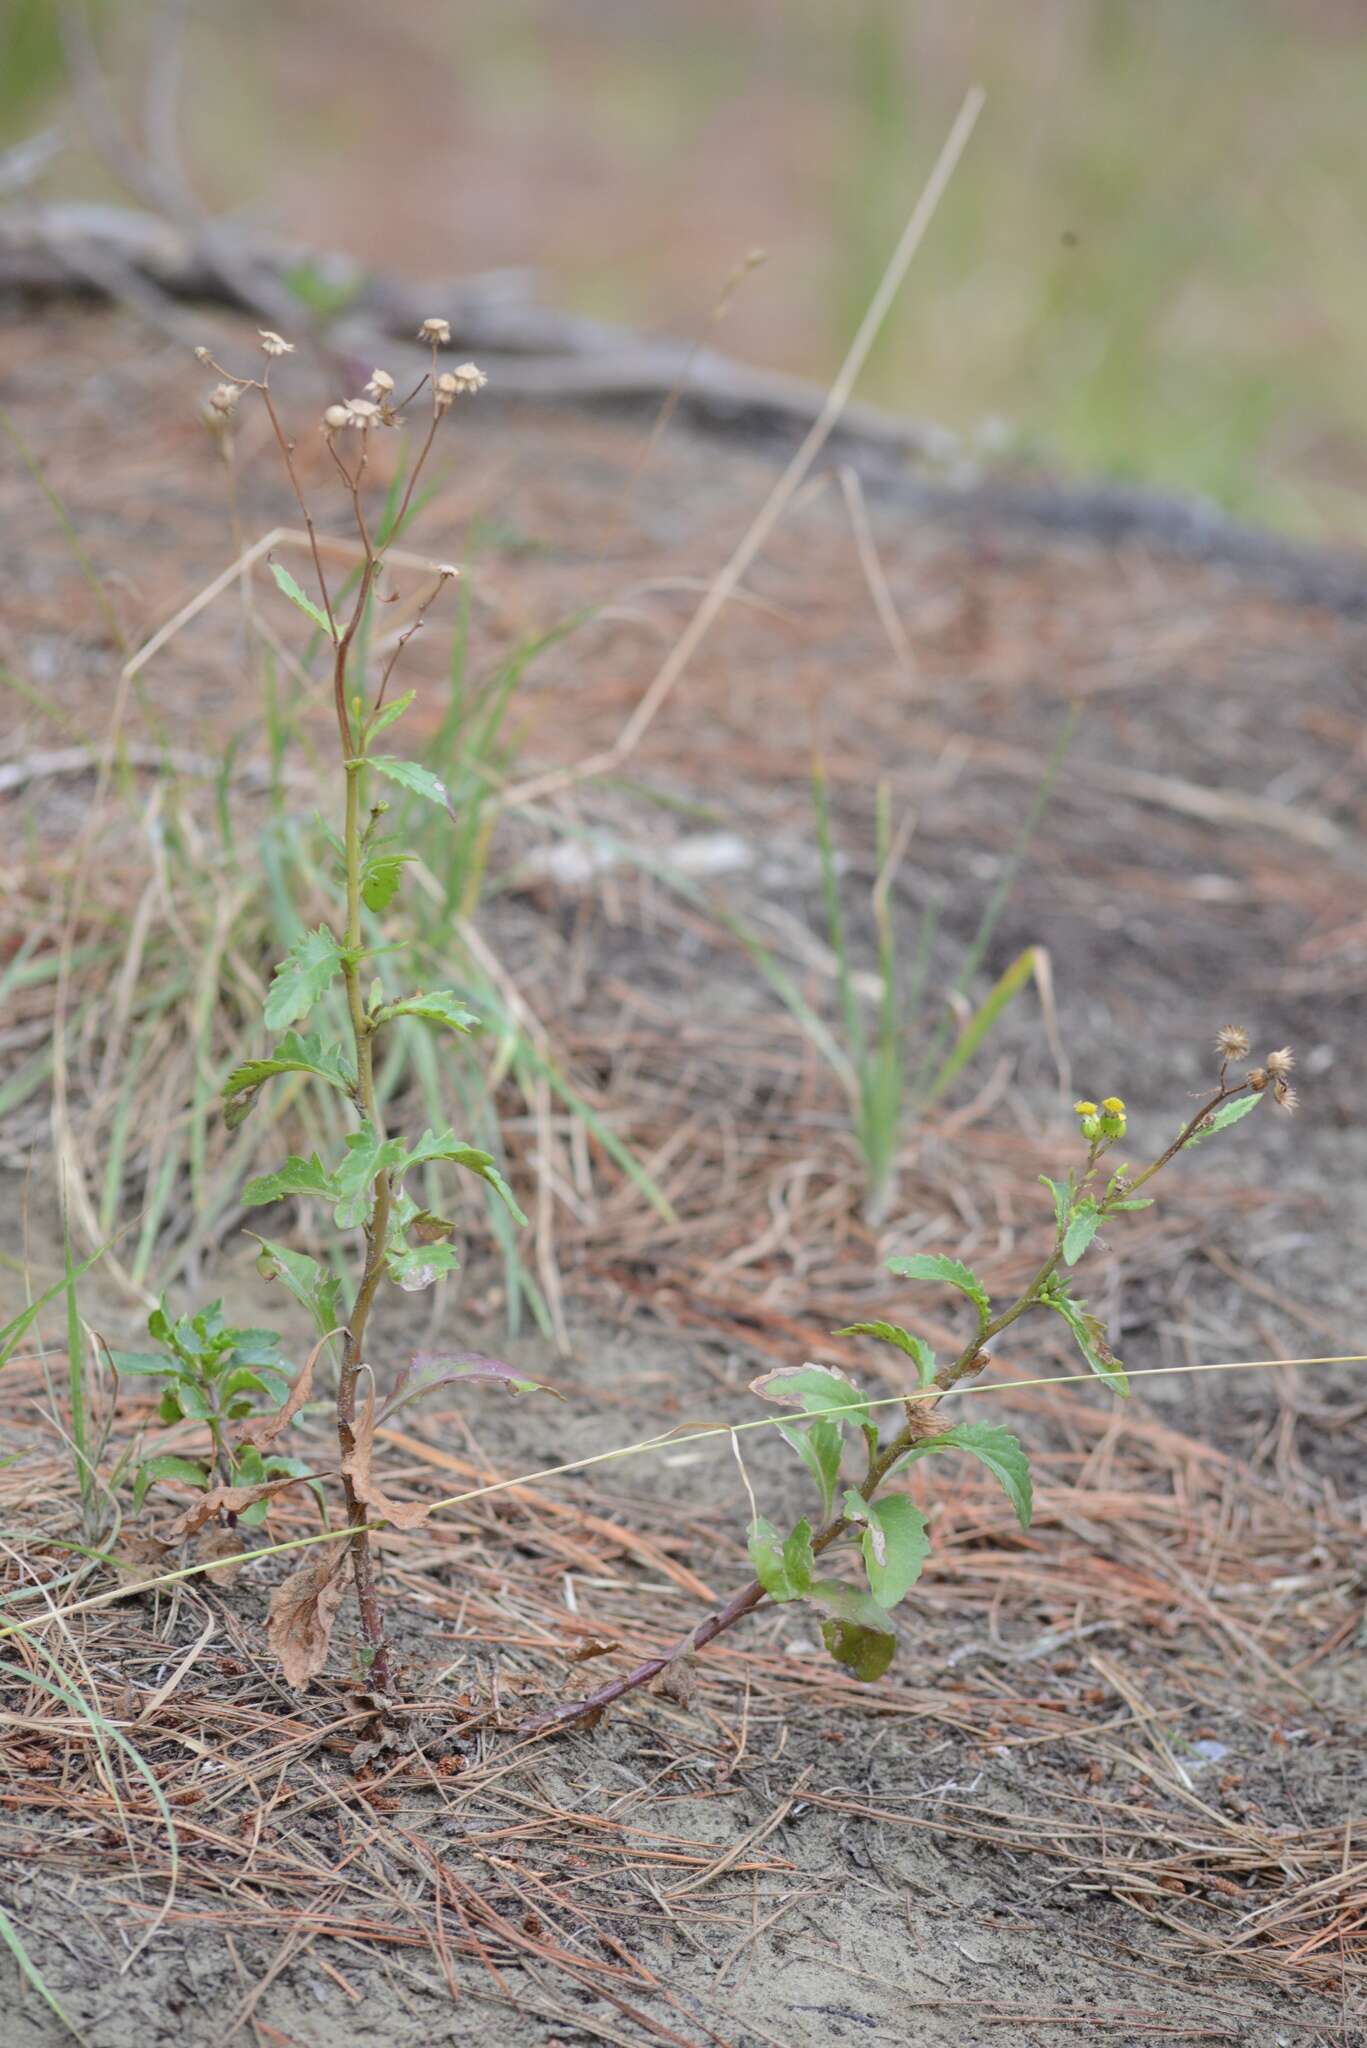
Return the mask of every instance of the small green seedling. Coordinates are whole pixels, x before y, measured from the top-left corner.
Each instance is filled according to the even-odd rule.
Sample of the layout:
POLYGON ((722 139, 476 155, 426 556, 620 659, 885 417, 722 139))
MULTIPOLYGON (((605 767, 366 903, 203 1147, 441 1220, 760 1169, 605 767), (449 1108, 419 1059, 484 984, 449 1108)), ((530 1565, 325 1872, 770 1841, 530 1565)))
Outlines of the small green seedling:
MULTIPOLYGON (((110 1362, 118 1376, 151 1378, 161 1386, 158 1419, 167 1427, 188 1419, 206 1426, 210 1450, 202 1459, 178 1454, 157 1454, 140 1463, 134 1479, 134 1508, 140 1509, 150 1487, 159 1481, 173 1481, 205 1493, 211 1488, 264 1488, 272 1479, 309 1477, 309 1468, 301 1461, 273 1451, 265 1455, 238 1426, 252 1417, 283 1408, 289 1402, 295 1377, 281 1356, 278 1336, 269 1330, 232 1328, 225 1323, 221 1301, 173 1322, 163 1300, 148 1318, 148 1334, 160 1348, 155 1353, 108 1352, 110 1362)), ((269 1500, 264 1496, 231 1515, 236 1524, 249 1528, 265 1521, 269 1500)))

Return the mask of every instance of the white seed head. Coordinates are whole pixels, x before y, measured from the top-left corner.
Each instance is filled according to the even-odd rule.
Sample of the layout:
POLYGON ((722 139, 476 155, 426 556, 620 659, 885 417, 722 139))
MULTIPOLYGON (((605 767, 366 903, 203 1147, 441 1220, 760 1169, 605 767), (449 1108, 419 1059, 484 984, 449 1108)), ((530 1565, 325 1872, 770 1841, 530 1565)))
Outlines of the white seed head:
POLYGON ((381 401, 389 396, 395 388, 392 376, 381 369, 375 368, 364 389, 369 397, 374 400, 381 401))
POLYGON ((335 432, 344 429, 350 425, 351 417, 348 407, 340 403, 334 403, 326 408, 323 417, 324 429, 329 432, 335 432))
POLYGON ((381 418, 379 406, 370 400, 363 398, 354 398, 347 402, 346 410, 350 426, 366 429, 381 418))
POLYGON ((462 393, 473 393, 484 387, 488 381, 487 376, 472 362, 468 361, 457 366, 454 375, 456 390, 462 393))
POLYGON ((220 383, 209 393, 208 404, 213 413, 225 418, 233 414, 237 406, 240 396, 239 388, 229 383, 220 383))
POLYGON ((1295 1052, 1289 1047, 1285 1047, 1269 1053, 1265 1062, 1267 1070, 1274 1078, 1285 1078, 1295 1067, 1295 1052))
POLYGON ((197 361, 201 363, 208 363, 211 359, 211 352, 207 346, 199 345, 194 348, 193 353, 197 361))
POLYGON ((288 342, 276 332, 269 330, 258 330, 262 353, 268 357, 277 358, 294 351, 295 345, 288 342))
POLYGON ((418 331, 418 338, 427 343, 445 346, 451 343, 451 331, 449 321, 443 318, 434 316, 424 319, 418 331))
POLYGON ((453 402, 458 390, 456 378, 452 373, 446 372, 439 375, 434 381, 433 389, 435 405, 438 411, 444 411, 450 407, 453 402))

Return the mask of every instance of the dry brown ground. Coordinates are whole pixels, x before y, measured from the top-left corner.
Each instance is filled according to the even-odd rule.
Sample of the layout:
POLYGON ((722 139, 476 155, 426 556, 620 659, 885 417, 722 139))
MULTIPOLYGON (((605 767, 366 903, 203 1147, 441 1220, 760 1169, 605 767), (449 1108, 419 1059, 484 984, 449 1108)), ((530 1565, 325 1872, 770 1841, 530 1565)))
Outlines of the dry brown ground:
MULTIPOLYGON (((104 1607, 7 1643, 0 1834, 13 1918, 92 2042, 416 2040, 775 2042, 1361 2041, 1367 1886, 1354 1808, 1362 1735, 1362 1403, 1348 1368, 1142 1380, 1125 1409, 1088 1387, 997 1396, 1036 1454, 1041 1509, 1027 1537, 969 1473, 936 1490, 936 1549, 886 1679, 859 1689, 813 1655, 799 1615, 770 1612, 699 1660, 686 1698, 640 1697, 588 1737, 518 1749, 519 1715, 623 1657, 687 1628, 744 1573, 741 1488, 730 1455, 703 1444, 451 1509, 385 1555, 417 1742, 357 1770, 345 1644, 307 1695, 286 1694, 260 1651, 269 1565, 228 1589, 104 1607), (102 1774, 86 1722, 42 1690, 41 1643, 139 1752, 171 1805, 177 1841, 122 1751, 102 1774)), ((619 778, 553 792, 501 829, 483 934, 582 1088, 662 1181, 677 1220, 664 1224, 566 1119, 504 1094, 519 1183, 547 1174, 534 1256, 561 1274, 571 1356, 524 1338, 512 1352, 565 1387, 571 1405, 425 1409, 390 1446, 396 1482, 433 1497, 687 1421, 742 1415, 755 1369, 816 1354, 879 1372, 828 1330, 889 1307, 880 1258, 907 1242, 952 1244, 1004 1292, 1039 1259, 1038 1173, 1064 1158, 1060 1092, 1120 1090, 1155 1141, 1201 1076, 1212 1029, 1231 1015, 1301 1049, 1306 1105, 1294 1125, 1265 1116, 1181 1169, 1161 1204, 1104 1254, 1095 1286, 1130 1367, 1357 1351, 1360 1341, 1363 910, 1362 609, 1299 601, 1297 575, 1182 558, 1153 529, 1110 541, 1017 519, 989 490, 931 512, 905 479, 872 506, 880 558, 916 657, 909 671, 889 651, 835 482, 805 494, 619 778), (890 1225, 870 1230, 832 1081, 716 913, 744 914, 821 1006, 831 1002, 806 780, 814 731, 827 751, 840 834, 867 884, 873 781, 918 811, 898 902, 908 944, 929 893, 947 897, 931 984, 945 986, 1075 700, 1079 733, 984 970, 1035 941, 1050 948, 1067 1080, 1024 1004, 945 1109, 909 1138, 890 1225), (629 865, 574 885, 537 865, 567 818, 678 864, 703 835, 730 834, 737 865, 692 905, 629 865)), ((492 404, 470 412, 418 538, 437 557, 462 556, 474 519, 499 529, 476 574, 475 666, 583 604, 602 608, 523 685, 524 774, 570 766, 612 741, 773 476, 766 458, 723 442, 668 438, 638 478, 639 421, 492 404)), ((54 311, 0 331, 0 396, 46 464, 135 644, 231 557, 220 482, 190 415, 196 384, 178 355, 120 317, 54 311)), ((4 660, 84 737, 101 737, 118 662, 68 545, 19 466, 5 473, 4 660)), ((265 821, 236 613, 220 605, 148 669, 129 739, 220 757, 225 731, 245 733, 234 803, 243 845, 265 821)), ((95 776, 51 759, 73 736, 20 708, 4 867, 13 933, 49 951, 95 776)), ((160 860, 163 788, 139 756, 96 831, 83 939, 175 928, 204 947, 203 905, 160 860)), ((38 1359, 4 1378, 9 1591, 57 1573, 74 1516, 38 1359)), ((73 1160, 95 1199, 108 1147, 116 968, 78 970, 68 1105, 73 1160)), ((48 1097, 37 1090, 7 1119, 10 1243, 46 1285, 54 1255, 48 1097)), ((204 1225, 187 1200, 173 1211, 157 1274, 267 1314, 231 1206, 204 1225)), ((191 1046, 173 1028, 140 1083, 123 1196, 135 1212, 194 1071, 191 1046)), ((473 1230, 467 1286, 443 1323, 500 1345, 499 1270, 473 1230)), ((50 985, 15 994, 0 1043, 15 1072, 50 1031, 50 985)), ((288 516, 258 449, 243 447, 247 534, 288 516)), ((115 1337, 135 1328, 136 1306, 95 1269, 87 1311, 115 1337)), ((211 785, 189 773, 184 827, 214 859, 211 785)), ((746 1460, 768 1500, 797 1501, 793 1474, 763 1448, 746 1460)), ((217 889, 250 934, 253 870, 224 862, 217 889)), ((56 2039, 55 2022, 23 1992, 6 2039, 56 2039)), ((1054 1358, 1032 1329, 995 1372, 1023 1379, 1054 1358)), ((288 803, 306 816, 316 787, 303 745, 288 803)), ((207 1186, 239 1163, 208 1129, 207 1186)))

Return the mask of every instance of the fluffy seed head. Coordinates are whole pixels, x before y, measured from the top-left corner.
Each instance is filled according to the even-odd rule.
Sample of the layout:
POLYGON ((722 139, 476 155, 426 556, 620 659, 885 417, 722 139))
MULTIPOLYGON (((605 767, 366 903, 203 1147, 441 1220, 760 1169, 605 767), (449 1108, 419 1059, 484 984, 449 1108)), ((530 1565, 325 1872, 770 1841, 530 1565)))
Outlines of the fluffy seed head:
POLYGON ((487 376, 472 362, 468 361, 457 366, 454 375, 457 391, 463 393, 475 393, 489 382, 487 376))
POLYGON ((1264 1067, 1250 1069, 1245 1078, 1248 1086, 1255 1094, 1259 1094, 1266 1090, 1269 1083, 1270 1076, 1264 1067))
POLYGON ((1282 1077, 1277 1077, 1273 1082, 1274 1096, 1279 1106, 1289 1113, 1294 1113, 1300 1103, 1296 1089, 1282 1077))
POLYGON ((446 346, 451 342, 451 331, 449 321, 443 318, 433 316, 423 320, 418 331, 418 339, 430 344, 446 346))
POLYGON ((1217 1053, 1225 1060, 1240 1060, 1247 1056, 1250 1049, 1250 1035, 1244 1027, 1235 1025, 1225 1025, 1217 1033, 1215 1042, 1217 1053))
POLYGON ((368 397, 380 402, 394 392, 394 379, 390 374, 376 367, 364 388, 368 397))
POLYGON ((1285 1047, 1268 1054, 1266 1061, 1267 1070, 1274 1078, 1283 1079, 1295 1068, 1295 1054, 1291 1048, 1285 1047))
POLYGON ((211 352, 207 346, 197 345, 193 351, 196 360, 203 364, 211 360, 211 352))
POLYGON ((335 403, 326 408, 323 417, 324 429, 329 432, 335 432, 346 428, 350 423, 351 416, 347 405, 335 403))
POLYGON ((363 429, 367 428, 380 419, 380 407, 372 401, 361 397, 349 400, 345 409, 348 416, 348 424, 363 429))
POLYGON ((262 353, 268 357, 277 358, 294 351, 295 345, 286 341, 282 336, 271 330, 258 330, 262 353))
POLYGON ((208 404, 213 413, 223 418, 228 418, 234 413, 240 397, 240 392, 237 386, 226 383, 220 383, 209 393, 208 404))

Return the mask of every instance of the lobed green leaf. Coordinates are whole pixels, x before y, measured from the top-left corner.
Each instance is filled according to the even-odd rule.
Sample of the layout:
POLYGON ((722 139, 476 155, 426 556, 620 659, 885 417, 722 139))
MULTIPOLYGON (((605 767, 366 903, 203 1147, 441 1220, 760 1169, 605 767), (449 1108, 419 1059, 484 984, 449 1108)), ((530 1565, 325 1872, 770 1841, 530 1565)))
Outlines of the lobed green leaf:
POLYGON ((749 1390, 776 1405, 801 1408, 810 1414, 822 1415, 827 1410, 840 1409, 843 1417, 863 1427, 869 1420, 867 1401, 856 1385, 837 1369, 808 1363, 798 1367, 780 1367, 751 1381, 749 1390))
POLYGON ((267 1029, 280 1030, 304 1018, 325 993, 343 966, 344 954, 334 934, 324 925, 302 934, 276 969, 266 1000, 264 1013, 267 1029))
POLYGON ((930 1546, 925 1517, 904 1494, 868 1501, 851 1488, 844 1496, 844 1511, 849 1519, 865 1525, 861 1543, 870 1592, 879 1606, 887 1610, 897 1605, 919 1577, 930 1546))
POLYGON ((975 1273, 963 1263, 945 1255, 935 1254, 917 1254, 890 1258, 886 1262, 887 1269, 898 1277, 914 1280, 938 1280, 955 1288, 973 1302, 984 1325, 989 1320, 991 1311, 990 1299, 984 1285, 975 1273))
POLYGON ((822 1624, 822 1638, 830 1655, 862 1682, 873 1682, 883 1675, 895 1655, 896 1641, 894 1629, 883 1609, 866 1593, 835 1579, 814 1580, 808 1597, 831 1617, 822 1624))
POLYGON ((922 1441, 898 1461, 894 1470, 900 1470, 920 1457, 937 1451, 959 1449, 976 1456, 997 1478, 1010 1501, 1022 1529, 1029 1527, 1033 1505, 1032 1479, 1028 1456, 1019 1440, 1012 1432, 993 1424, 966 1423, 956 1425, 933 1438, 922 1441))
POLYGON ((1084 1197, 1073 1209, 1068 1219, 1063 1238, 1062 1255, 1068 1265, 1075 1265, 1092 1243, 1100 1224, 1101 1216, 1096 1203, 1091 1197, 1084 1197))
POLYGON ((367 757, 367 764, 391 781, 454 814, 447 788, 431 770, 419 763, 397 757, 372 755, 367 757))
POLYGON ((834 1336, 865 1335, 894 1346, 914 1361, 917 1367, 919 1385, 923 1388, 929 1387, 933 1380, 936 1368, 935 1354, 927 1343, 899 1326, 887 1321, 868 1321, 854 1324, 835 1331, 834 1336))
POLYGON ((271 560, 269 565, 274 579, 281 592, 331 640, 335 637, 332 626, 324 612, 307 596, 293 576, 281 565, 271 560))
POLYGON ((225 1120, 229 1130, 236 1129, 249 1113, 263 1084, 274 1076, 290 1072, 308 1072, 350 1095, 355 1092, 356 1075, 339 1046, 327 1044, 318 1036, 289 1032, 268 1056, 238 1064, 228 1075, 222 1090, 225 1120))

